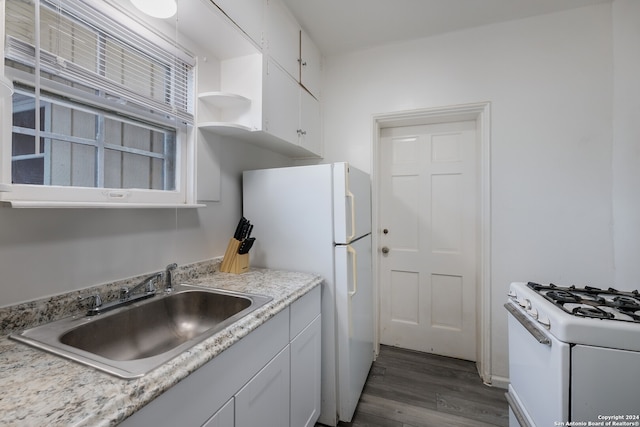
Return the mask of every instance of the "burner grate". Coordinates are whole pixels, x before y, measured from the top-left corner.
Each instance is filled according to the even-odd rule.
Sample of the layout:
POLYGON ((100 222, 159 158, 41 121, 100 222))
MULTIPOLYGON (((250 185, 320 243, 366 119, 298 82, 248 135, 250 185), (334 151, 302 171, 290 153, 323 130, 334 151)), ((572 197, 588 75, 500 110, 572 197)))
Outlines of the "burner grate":
POLYGON ((604 311, 596 307, 587 306, 585 307, 576 307, 571 310, 572 314, 584 317, 596 318, 605 319, 614 319, 614 313, 604 311))
POLYGON ((553 284, 545 285, 530 282, 526 285, 566 312, 576 316, 589 318, 617 320, 622 321, 640 323, 640 295, 639 291, 625 292, 610 288, 606 290, 588 286, 578 288, 574 286, 564 287, 557 286, 553 284))

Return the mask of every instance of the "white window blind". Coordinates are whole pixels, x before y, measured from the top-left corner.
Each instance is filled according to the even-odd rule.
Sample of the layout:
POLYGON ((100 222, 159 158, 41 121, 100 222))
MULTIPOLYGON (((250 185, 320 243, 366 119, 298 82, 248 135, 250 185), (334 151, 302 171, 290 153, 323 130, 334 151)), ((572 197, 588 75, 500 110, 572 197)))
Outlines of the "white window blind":
POLYGON ((173 119, 179 119, 189 124, 193 124, 193 106, 191 90, 192 76, 195 59, 177 49, 167 49, 159 43, 155 43, 100 10, 105 2, 72 0, 7 0, 6 5, 6 38, 5 55, 9 67, 16 70, 16 78, 35 85, 38 78, 42 87, 54 93, 67 92, 71 86, 74 90, 74 96, 94 105, 112 104, 131 112, 162 122, 173 119))
POLYGON ((5 32, 4 36, 5 74, 15 85, 11 112, 13 121, 10 158, 0 156, 0 173, 3 183, 11 182, 11 189, 0 194, 0 201, 29 203, 48 202, 98 204, 105 203, 154 204, 161 206, 192 203, 194 165, 193 113, 195 58, 175 42, 179 33, 166 36, 147 26, 111 2, 102 0, 5 0, 5 32))

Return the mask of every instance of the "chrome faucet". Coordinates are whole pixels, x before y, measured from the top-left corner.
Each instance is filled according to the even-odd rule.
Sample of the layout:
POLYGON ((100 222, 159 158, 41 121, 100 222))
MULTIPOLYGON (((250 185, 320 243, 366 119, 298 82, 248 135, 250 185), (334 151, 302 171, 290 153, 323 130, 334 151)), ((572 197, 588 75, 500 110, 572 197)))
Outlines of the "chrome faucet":
POLYGON ((120 290, 120 301, 122 302, 130 300, 132 297, 136 295, 144 288, 145 295, 151 294, 155 295, 156 289, 155 284, 158 279, 162 278, 162 273, 156 273, 148 277, 138 284, 131 289, 127 287, 122 287, 120 290))
POLYGON ((169 293, 173 291, 172 277, 172 273, 171 272, 177 268, 177 263, 168 264, 165 270, 165 293, 169 293))
POLYGON ((127 287, 122 287, 120 290, 119 299, 105 304, 103 303, 99 295, 92 295, 93 300, 91 305, 87 312, 87 316, 93 316, 145 299, 150 298, 156 295, 156 287, 155 285, 158 279, 162 278, 162 273, 155 273, 142 281, 130 289, 127 287))

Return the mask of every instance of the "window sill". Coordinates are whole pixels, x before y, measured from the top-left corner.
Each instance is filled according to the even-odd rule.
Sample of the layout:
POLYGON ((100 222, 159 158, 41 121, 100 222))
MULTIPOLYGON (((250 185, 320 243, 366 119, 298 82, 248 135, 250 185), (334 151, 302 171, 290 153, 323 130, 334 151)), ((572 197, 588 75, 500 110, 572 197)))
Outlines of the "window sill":
POLYGON ((41 201, 31 201, 21 200, 19 201, 0 201, 0 207, 19 208, 76 208, 123 209, 172 209, 197 208, 206 207, 206 204, 179 204, 141 203, 120 203, 98 202, 63 202, 41 201))

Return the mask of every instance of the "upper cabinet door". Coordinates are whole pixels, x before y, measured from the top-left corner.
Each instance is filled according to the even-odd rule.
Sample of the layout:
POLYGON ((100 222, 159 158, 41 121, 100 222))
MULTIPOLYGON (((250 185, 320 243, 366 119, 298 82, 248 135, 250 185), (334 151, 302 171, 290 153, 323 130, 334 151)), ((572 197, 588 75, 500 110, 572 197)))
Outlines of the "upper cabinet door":
POLYGON ((264 0, 214 0, 214 3, 244 32, 259 46, 262 47, 263 42, 264 0))
POLYGON ((301 31, 301 48, 300 74, 301 72, 300 80, 301 84, 315 97, 319 99, 320 95, 321 65, 321 53, 315 44, 305 31, 301 31))
POLYGON ((314 97, 301 87, 300 92, 300 109, 299 142, 302 147, 319 156, 322 156, 321 121, 320 104, 314 97))
POLYGON ((263 119, 263 130, 274 136, 294 145, 298 145, 300 113, 300 86, 280 67, 272 61, 268 60, 264 82, 263 119))
POLYGON ((279 65, 298 82, 300 78, 300 28, 296 20, 286 7, 281 0, 267 0, 266 24, 266 51, 279 65))

